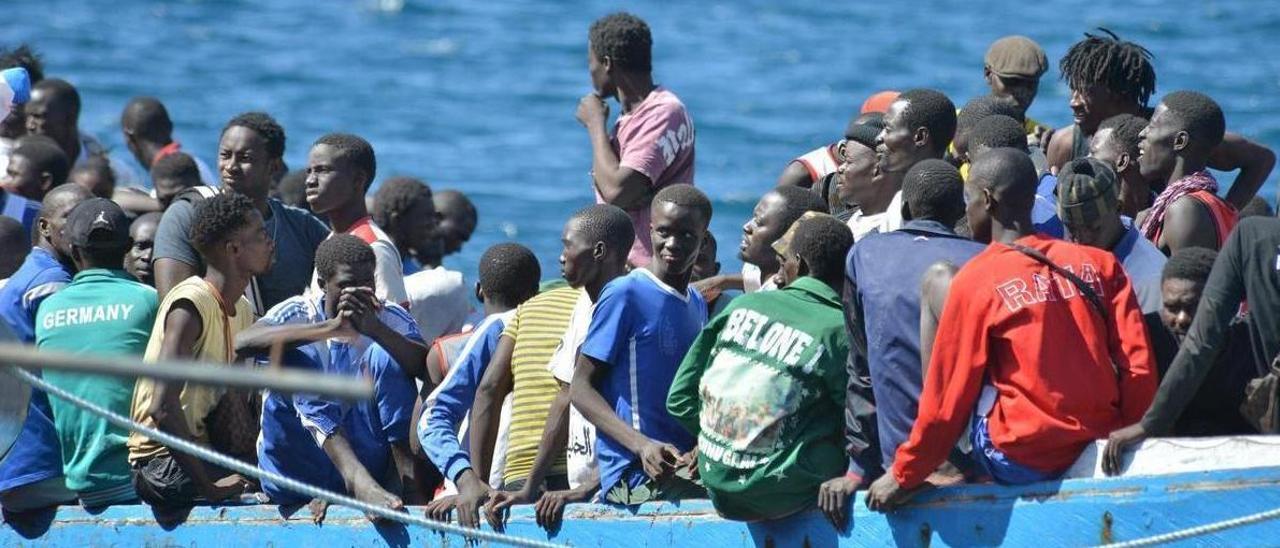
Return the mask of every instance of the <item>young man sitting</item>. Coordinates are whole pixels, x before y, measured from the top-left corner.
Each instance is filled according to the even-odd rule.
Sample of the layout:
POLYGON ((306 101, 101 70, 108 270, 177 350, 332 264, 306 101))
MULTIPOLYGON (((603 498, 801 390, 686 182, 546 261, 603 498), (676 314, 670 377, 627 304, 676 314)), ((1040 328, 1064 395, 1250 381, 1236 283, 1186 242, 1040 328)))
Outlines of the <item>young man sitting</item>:
MULTIPOLYGON (((122 269, 124 256, 130 245, 129 222, 123 210, 111 200, 96 198, 82 203, 70 212, 65 231, 77 272, 70 285, 44 300, 36 318, 36 344, 39 349, 97 356, 143 357, 155 322, 158 299, 154 289, 138 282, 122 269)), ((58 397, 49 399, 62 451, 63 472, 68 488, 76 491, 82 505, 92 508, 137 501, 127 460, 127 431, 58 397)), ((122 415, 129 413, 135 382, 128 378, 63 371, 47 370, 43 376, 48 382, 122 415)))
MULTIPOLYGON (((263 218, 250 199, 240 194, 223 193, 202 201, 195 208, 189 237, 207 268, 204 277, 193 276, 176 284, 162 300, 143 361, 186 359, 212 363, 229 363, 234 360, 233 341, 238 333, 253 323, 252 307, 244 295, 252 277, 267 272, 272 266, 275 245, 265 229, 263 218)), ((228 452, 242 452, 245 447, 219 447, 214 441, 214 430, 243 438, 257 430, 248 401, 240 392, 193 384, 160 382, 140 377, 133 392, 132 419, 187 440, 228 452)), ((214 502, 242 494, 254 486, 239 474, 228 473, 183 452, 175 451, 135 431, 127 440, 134 485, 141 499, 158 507, 186 507, 200 500, 214 502)))
POLYGON ((1116 259, 1108 252, 1038 235, 1030 219, 1038 179, 1032 161, 1021 151, 1001 147, 977 156, 965 188, 968 221, 976 240, 991 244, 966 264, 955 277, 943 311, 910 438, 898 448, 893 465, 868 491, 868 507, 882 511, 906 502, 945 458, 969 423, 975 459, 997 482, 1021 485, 1055 478, 1074 462, 1085 445, 1136 419, 1148 407, 1157 384, 1146 332, 1133 290, 1116 259))
MULTIPOLYGON (((416 387, 399 362, 397 348, 421 342, 411 316, 396 304, 376 299, 372 290, 376 258, 369 246, 354 235, 338 234, 322 243, 316 252, 316 267, 322 289, 285 300, 235 340, 238 353, 266 353, 273 344, 283 344, 286 365, 341 375, 372 378, 376 389, 373 399, 351 404, 308 395, 268 392, 263 407, 261 437, 257 447, 259 463, 265 469, 327 489, 346 492, 360 500, 398 510, 403 506, 401 497, 386 490, 397 483, 409 489, 414 486, 408 443, 416 387)), ((305 503, 309 499, 264 480, 263 491, 278 505, 305 503)), ((317 521, 323 518, 323 503, 312 507, 317 521)))
POLYGON ((800 276, 778 291, 754 293, 737 298, 702 331, 683 360, 671 386, 665 408, 690 432, 698 436, 698 471, 719 514, 729 519, 753 521, 783 518, 812 506, 819 485, 846 472, 846 460, 840 435, 847 378, 845 363, 849 349, 841 308, 840 292, 844 282, 844 258, 854 240, 845 223, 825 214, 799 220, 785 253, 788 261, 796 260, 800 276))
POLYGON ((570 389, 572 404, 598 429, 597 450, 602 492, 606 501, 630 506, 653 500, 672 500, 700 496, 705 492, 687 474, 695 439, 667 412, 665 402, 677 367, 706 321, 706 306, 701 295, 688 285, 692 268, 711 217, 711 205, 706 196, 691 185, 672 185, 658 192, 651 205, 653 262, 607 284, 597 301, 588 332, 581 349, 570 389))

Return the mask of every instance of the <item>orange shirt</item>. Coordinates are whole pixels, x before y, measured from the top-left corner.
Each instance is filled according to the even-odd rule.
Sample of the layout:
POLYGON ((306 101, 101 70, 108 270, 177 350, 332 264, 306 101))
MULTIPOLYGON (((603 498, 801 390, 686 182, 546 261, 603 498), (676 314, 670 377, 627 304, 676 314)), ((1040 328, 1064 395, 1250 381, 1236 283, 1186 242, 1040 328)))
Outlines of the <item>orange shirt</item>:
POLYGON ((992 443, 1014 462, 1047 473, 1060 472, 1072 464, 1087 444, 1142 418, 1158 387, 1150 345, 1136 297, 1119 263, 1106 251, 1031 234, 1015 242, 1038 250, 1091 285, 1108 310, 1105 321, 1071 281, 1007 245, 993 243, 967 263, 955 277, 943 312, 919 404, 918 417, 907 442, 897 452, 892 472, 903 488, 920 484, 945 458, 972 417, 985 379, 996 390, 994 405, 987 416, 992 443))

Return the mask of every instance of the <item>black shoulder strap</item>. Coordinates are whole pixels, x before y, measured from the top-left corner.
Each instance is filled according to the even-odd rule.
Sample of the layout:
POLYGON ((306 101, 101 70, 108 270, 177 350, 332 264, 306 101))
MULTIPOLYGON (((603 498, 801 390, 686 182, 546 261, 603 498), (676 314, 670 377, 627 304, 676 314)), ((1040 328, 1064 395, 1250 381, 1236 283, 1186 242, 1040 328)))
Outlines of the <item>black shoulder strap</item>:
POLYGON ((1053 272, 1068 279, 1081 293, 1105 321, 1108 317, 1107 310, 1101 298, 1091 285, 1072 272, 1058 265, 1038 250, 1018 244, 1009 244, 1010 247, 1039 262, 1050 268, 1053 272))

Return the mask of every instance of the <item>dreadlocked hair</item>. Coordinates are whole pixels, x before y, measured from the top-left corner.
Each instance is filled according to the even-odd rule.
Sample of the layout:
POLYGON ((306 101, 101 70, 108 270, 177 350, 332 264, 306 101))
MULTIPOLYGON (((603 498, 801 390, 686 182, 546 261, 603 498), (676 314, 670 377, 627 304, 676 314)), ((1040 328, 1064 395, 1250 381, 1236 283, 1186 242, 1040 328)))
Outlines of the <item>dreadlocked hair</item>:
POLYGON ((1149 50, 1135 43, 1122 40, 1109 29, 1098 27, 1103 34, 1084 33, 1086 38, 1072 45, 1058 65, 1062 76, 1072 90, 1083 90, 1095 84, 1102 85, 1115 94, 1133 101, 1144 108, 1156 88, 1156 75, 1152 62, 1153 56, 1149 50))

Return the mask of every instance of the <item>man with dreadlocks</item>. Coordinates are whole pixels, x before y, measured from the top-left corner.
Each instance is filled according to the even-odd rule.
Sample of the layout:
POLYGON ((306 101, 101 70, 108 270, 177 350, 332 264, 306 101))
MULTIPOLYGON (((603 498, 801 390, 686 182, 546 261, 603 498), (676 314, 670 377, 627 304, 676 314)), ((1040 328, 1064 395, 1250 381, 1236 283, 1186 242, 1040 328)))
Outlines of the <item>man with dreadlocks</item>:
MULTIPOLYGON (((1074 127, 1053 133, 1046 148, 1050 166, 1054 173, 1069 161, 1088 156, 1091 138, 1105 119, 1120 114, 1131 114, 1150 119, 1154 111, 1146 104, 1156 88, 1156 77, 1151 52, 1138 44, 1120 39, 1116 34, 1104 28, 1099 28, 1100 34, 1085 33, 1085 38, 1072 46, 1059 63, 1060 70, 1071 91, 1069 104, 1074 116, 1074 127)), ((1237 208, 1242 207, 1256 194, 1275 164, 1275 155, 1270 149, 1234 133, 1226 132, 1221 143, 1213 148, 1208 159, 1208 167, 1222 171, 1240 170, 1225 199, 1237 208)))

